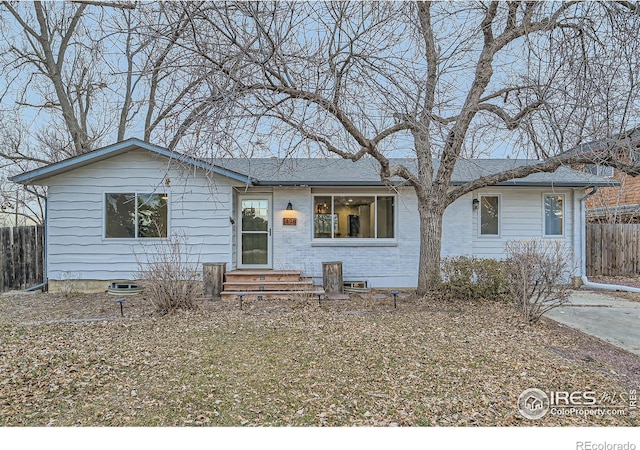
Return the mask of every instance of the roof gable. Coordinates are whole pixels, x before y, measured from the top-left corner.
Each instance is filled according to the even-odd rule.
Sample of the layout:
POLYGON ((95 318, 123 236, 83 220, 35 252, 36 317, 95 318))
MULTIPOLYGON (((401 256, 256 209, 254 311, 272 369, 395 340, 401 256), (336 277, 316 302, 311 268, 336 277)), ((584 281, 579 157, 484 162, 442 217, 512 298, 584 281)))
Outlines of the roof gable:
POLYGON ((136 138, 132 138, 80 155, 27 172, 9 178, 10 181, 23 184, 33 184, 39 181, 109 158, 137 149, 142 149, 180 163, 186 163, 194 166, 243 183, 250 184, 254 181, 244 174, 198 159, 158 146, 149 143, 136 138))

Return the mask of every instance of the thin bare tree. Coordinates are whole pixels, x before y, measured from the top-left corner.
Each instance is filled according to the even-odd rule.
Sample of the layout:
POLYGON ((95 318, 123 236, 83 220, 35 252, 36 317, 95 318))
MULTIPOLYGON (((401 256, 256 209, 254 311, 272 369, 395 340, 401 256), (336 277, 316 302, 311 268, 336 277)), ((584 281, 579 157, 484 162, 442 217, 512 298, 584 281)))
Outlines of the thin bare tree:
MULTIPOLYGON (((0 2, 0 33, 4 38, 0 45, 0 74, 6 83, 0 83, 0 112, 5 120, 12 119, 12 128, 21 130, 20 146, 9 143, 0 147, 0 163, 4 168, 3 173, 11 174, 81 154, 104 144, 134 136, 171 148, 182 146, 181 150, 191 153, 201 148, 190 141, 200 123, 215 124, 216 104, 229 85, 208 70, 202 70, 196 53, 185 51, 192 22, 188 16, 188 9, 179 10, 168 3, 132 3, 76 1, 71 3, 34 1, 21 3, 0 2)), ((13 197, 12 189, 6 196, 13 197)))

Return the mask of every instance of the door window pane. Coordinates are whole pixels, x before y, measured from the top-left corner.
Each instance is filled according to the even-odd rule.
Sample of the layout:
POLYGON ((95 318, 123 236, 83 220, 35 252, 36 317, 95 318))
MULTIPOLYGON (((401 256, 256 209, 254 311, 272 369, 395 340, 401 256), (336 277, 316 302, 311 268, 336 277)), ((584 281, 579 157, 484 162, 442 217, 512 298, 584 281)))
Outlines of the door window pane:
POLYGON ((242 233, 242 264, 249 265, 263 265, 268 264, 268 233, 242 233))
POLYGON ((268 231, 268 200, 242 200, 242 231, 268 231))
POLYGON ((481 222, 480 231, 481 235, 499 235, 499 196, 481 196, 481 222))

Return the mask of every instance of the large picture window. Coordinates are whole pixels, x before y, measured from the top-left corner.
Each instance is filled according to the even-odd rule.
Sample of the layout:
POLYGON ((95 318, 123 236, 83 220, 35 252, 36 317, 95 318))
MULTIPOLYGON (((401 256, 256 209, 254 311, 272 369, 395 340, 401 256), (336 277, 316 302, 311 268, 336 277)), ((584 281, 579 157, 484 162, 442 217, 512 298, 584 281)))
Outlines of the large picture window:
POLYGON ((167 194, 143 193, 106 193, 105 198, 105 238, 166 238, 168 229, 167 194))
POLYGON ((394 220, 395 196, 359 195, 319 195, 314 197, 313 207, 314 221, 314 228, 313 235, 315 239, 322 238, 332 239, 343 238, 354 238, 387 239, 395 237, 395 225, 394 220))
POLYGON ((543 197, 544 219, 544 232, 545 236, 559 236, 563 235, 563 226, 564 204, 564 195, 552 194, 545 194, 543 197))

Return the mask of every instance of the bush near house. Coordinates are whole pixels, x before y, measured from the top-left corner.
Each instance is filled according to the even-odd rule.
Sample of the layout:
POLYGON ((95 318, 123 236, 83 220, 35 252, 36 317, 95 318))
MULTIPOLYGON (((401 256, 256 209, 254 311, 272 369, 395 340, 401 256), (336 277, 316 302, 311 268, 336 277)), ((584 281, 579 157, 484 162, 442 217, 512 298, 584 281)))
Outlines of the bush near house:
POLYGON ((137 278, 143 281, 145 285, 144 294, 151 302, 158 312, 165 314, 180 309, 195 309, 195 299, 202 294, 199 255, 191 255, 188 237, 184 235, 174 234, 165 242, 154 244, 146 248, 143 255, 137 255, 138 265, 138 271, 137 278))
POLYGON ((508 281, 505 270, 504 262, 490 259, 463 256, 442 259, 441 268, 444 291, 453 297, 465 300, 489 299, 500 300, 505 299, 508 281))
POLYGON ((508 242, 505 248, 506 257, 506 273, 509 280, 507 286, 509 294, 517 309, 528 323, 536 323, 544 313, 568 302, 571 286, 568 282, 572 269, 572 259, 570 253, 560 241, 521 240, 508 242))

